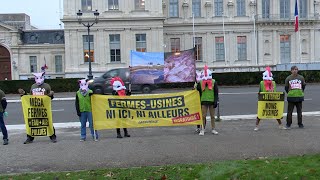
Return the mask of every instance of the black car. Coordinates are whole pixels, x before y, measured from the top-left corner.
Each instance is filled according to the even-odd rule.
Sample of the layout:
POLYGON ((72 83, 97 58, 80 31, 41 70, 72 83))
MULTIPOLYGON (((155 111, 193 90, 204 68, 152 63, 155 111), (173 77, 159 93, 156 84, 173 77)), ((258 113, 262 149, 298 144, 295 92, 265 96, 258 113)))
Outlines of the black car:
POLYGON ((130 77, 130 69, 128 68, 119 68, 115 69, 112 69, 108 71, 101 76, 92 80, 89 80, 89 88, 96 94, 112 94, 113 88, 111 84, 110 85, 110 80, 114 77, 118 76, 119 77, 123 80, 127 89, 129 88, 129 83, 131 86, 131 91, 134 92, 139 92, 147 94, 152 92, 151 91, 155 88, 155 84, 132 84, 131 83, 130 77))

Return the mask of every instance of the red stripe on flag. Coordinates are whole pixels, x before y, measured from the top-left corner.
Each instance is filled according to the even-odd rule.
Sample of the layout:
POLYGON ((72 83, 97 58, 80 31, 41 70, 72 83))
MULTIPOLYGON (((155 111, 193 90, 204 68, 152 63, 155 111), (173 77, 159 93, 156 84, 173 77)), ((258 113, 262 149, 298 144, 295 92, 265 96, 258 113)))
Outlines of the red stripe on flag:
POLYGON ((299 31, 299 23, 298 16, 296 16, 295 19, 295 32, 299 31))
POLYGON ((299 31, 299 20, 298 16, 299 18, 298 5, 298 1, 296 0, 295 3, 295 15, 294 13, 295 17, 295 32, 299 31))

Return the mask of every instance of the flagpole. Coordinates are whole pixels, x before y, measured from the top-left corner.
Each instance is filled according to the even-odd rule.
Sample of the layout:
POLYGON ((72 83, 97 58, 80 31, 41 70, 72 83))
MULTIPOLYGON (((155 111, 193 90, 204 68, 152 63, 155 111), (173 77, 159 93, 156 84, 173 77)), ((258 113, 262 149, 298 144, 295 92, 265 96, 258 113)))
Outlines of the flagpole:
POLYGON ((192 13, 193 23, 193 47, 195 47, 195 33, 194 20, 194 13, 192 13))
POLYGON ((302 49, 301 45, 301 41, 300 30, 298 31, 299 41, 299 53, 300 63, 302 63, 302 57, 301 52, 302 54, 302 50, 301 47, 302 49))
POLYGON ((256 27, 255 23, 256 25, 255 20, 255 14, 256 13, 252 12, 253 24, 254 31, 253 29, 254 33, 253 31, 254 37, 253 36, 254 42, 255 49, 254 47, 255 50, 254 51, 255 55, 254 53, 256 64, 257 65, 258 65, 257 50, 256 35, 256 27))
POLYGON ((298 37, 296 38, 299 42, 298 41, 298 46, 299 50, 296 52, 298 52, 297 61, 298 62, 302 63, 301 50, 301 39, 300 35, 299 20, 299 1, 297 0, 295 0, 295 28, 296 36, 298 32, 298 37))
MULTIPOLYGON (((302 62, 302 57, 301 52, 302 54, 301 45, 301 39, 300 32, 299 21, 299 17, 298 19, 298 27, 299 27, 298 31, 299 43, 299 59, 301 64, 302 62)), ((297 5, 298 9, 299 9, 299 0, 295 0, 297 1, 297 5)), ((299 10, 298 11, 298 17, 299 15, 299 10)))

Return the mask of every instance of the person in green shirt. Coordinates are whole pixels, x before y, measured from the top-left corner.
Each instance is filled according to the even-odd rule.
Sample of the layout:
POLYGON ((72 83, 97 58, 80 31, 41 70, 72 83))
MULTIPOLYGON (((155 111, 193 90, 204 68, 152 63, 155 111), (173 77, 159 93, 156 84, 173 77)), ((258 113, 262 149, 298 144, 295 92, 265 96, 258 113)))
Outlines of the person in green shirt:
POLYGON ((94 92, 88 88, 88 83, 86 79, 83 79, 78 81, 80 87, 78 91, 76 93, 76 99, 75 104, 78 117, 79 115, 81 126, 81 132, 80 141, 85 141, 86 139, 86 125, 87 121, 89 122, 89 126, 92 138, 94 141, 98 141, 98 132, 94 130, 92 114, 91 97, 91 96, 94 92))
MULTIPOLYGON (((270 67, 267 67, 265 72, 263 74, 263 79, 260 83, 259 89, 259 93, 262 92, 276 92, 276 84, 274 80, 273 82, 273 75, 271 71, 270 67)), ((256 124, 256 128, 255 126, 254 131, 258 131, 259 129, 259 124, 261 120, 257 116, 256 124)), ((281 119, 277 119, 277 121, 279 125, 279 129, 286 129, 282 124, 281 119)))
POLYGON ((209 109, 209 111, 211 119, 211 133, 215 135, 219 134, 218 133, 215 128, 215 109, 217 105, 219 99, 218 86, 216 81, 212 77, 212 71, 207 68, 209 67, 205 65, 202 78, 196 87, 199 92, 200 96, 203 124, 204 128, 200 129, 200 125, 197 126, 197 133, 199 130, 199 135, 202 136, 204 135, 206 126, 206 116, 209 109))
POLYGON ((8 145, 8 133, 4 122, 4 118, 5 110, 7 106, 7 102, 6 99, 5 94, 0 88, 0 99, 1 103, 0 110, 0 126, 3 136, 3 145, 8 145))
POLYGON ((298 118, 298 124, 299 128, 304 128, 304 126, 302 122, 302 103, 304 100, 304 92, 306 84, 303 76, 298 74, 298 67, 296 66, 292 66, 291 68, 291 72, 292 74, 288 76, 285 80, 285 90, 287 93, 287 98, 288 106, 287 113, 287 117, 286 122, 287 120, 286 129, 290 129, 292 122, 292 115, 294 108, 294 106, 296 106, 298 118))

